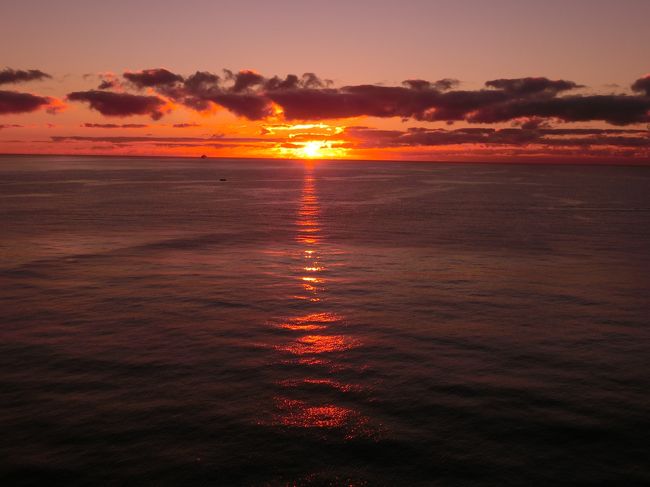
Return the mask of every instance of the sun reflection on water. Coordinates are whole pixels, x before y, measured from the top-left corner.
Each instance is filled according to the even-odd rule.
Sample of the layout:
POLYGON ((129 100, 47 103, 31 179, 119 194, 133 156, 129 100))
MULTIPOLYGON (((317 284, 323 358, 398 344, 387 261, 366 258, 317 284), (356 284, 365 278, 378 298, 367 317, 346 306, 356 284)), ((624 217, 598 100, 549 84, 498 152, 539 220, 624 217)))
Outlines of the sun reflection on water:
POLYGON ((339 352, 351 349, 359 345, 359 342, 344 335, 306 335, 299 338, 286 345, 278 346, 276 349, 297 355, 326 353, 327 352, 339 352))
POLYGON ((337 404, 337 396, 358 393, 362 387, 347 382, 336 376, 344 367, 345 353, 362 345, 360 340, 345 333, 345 321, 343 316, 325 309, 328 299, 328 268, 323 261, 332 256, 324 243, 313 163, 306 163, 300 203, 295 222, 296 232, 295 241, 300 247, 295 256, 302 264, 296 269, 295 284, 303 290, 295 298, 318 309, 300 315, 271 320, 271 325, 290 334, 284 342, 273 345, 274 349, 283 356, 281 362, 299 366, 302 373, 300 378, 288 378, 277 383, 284 390, 275 400, 274 424, 296 428, 313 428, 340 431, 346 439, 368 434, 367 418, 350 406, 350 400, 337 404), (320 394, 305 394, 317 387, 320 394), (328 399, 323 402, 322 396, 328 399))
POLYGON ((355 427, 345 435, 350 438, 357 436, 361 425, 365 425, 366 420, 350 408, 331 404, 314 406, 308 404, 303 401, 278 398, 277 403, 278 407, 283 413, 281 417, 281 423, 285 426, 304 428, 343 428, 351 424, 355 427))

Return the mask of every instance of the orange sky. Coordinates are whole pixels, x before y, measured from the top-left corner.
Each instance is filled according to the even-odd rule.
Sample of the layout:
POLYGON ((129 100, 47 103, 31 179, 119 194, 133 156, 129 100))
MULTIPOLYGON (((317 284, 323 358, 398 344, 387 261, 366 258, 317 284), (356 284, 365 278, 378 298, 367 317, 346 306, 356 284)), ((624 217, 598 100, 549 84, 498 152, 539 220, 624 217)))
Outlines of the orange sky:
POLYGON ((457 3, 413 1, 407 8, 388 2, 333 3, 328 6, 288 0, 275 6, 257 1, 245 8, 238 3, 191 1, 185 7, 145 3, 106 5, 72 0, 56 8, 49 2, 3 2, 0 12, 0 58, 8 64, 0 67, 0 153, 139 155, 340 159, 383 159, 449 161, 629 162, 650 163, 650 83, 647 50, 650 40, 645 20, 650 16, 650 3, 642 1, 549 2, 543 5, 503 0, 492 3, 464 0, 457 3), (209 18, 220 20, 211 28, 209 18))

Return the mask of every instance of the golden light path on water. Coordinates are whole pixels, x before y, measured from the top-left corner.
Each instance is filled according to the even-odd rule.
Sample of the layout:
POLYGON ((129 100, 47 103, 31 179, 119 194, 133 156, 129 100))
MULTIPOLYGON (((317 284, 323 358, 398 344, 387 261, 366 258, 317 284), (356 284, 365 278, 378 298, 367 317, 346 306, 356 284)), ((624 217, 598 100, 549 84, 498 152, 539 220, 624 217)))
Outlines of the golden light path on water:
POLYGON ((306 161, 300 204, 295 220, 296 232, 295 240, 299 245, 297 260, 303 264, 295 279, 300 291, 294 298, 313 307, 315 311, 271 321, 272 326, 291 332, 290 338, 274 348, 283 355, 283 360, 301 367, 302 372, 299 379, 293 378, 280 381, 278 385, 282 388, 284 393, 275 398, 276 413, 272 423, 284 427, 322 429, 329 431, 339 431, 347 438, 370 434, 367 418, 348 405, 338 404, 334 401, 323 404, 314 404, 312 399, 294 399, 294 394, 313 387, 326 388, 339 395, 352 393, 360 390, 360 386, 347 383, 336 376, 343 354, 361 345, 360 341, 344 332, 344 317, 327 309, 328 294, 327 290, 328 282, 324 274, 328 270, 327 255, 320 218, 320 207, 317 194, 314 162, 306 161), (328 377, 322 377, 324 368, 327 372, 328 377))

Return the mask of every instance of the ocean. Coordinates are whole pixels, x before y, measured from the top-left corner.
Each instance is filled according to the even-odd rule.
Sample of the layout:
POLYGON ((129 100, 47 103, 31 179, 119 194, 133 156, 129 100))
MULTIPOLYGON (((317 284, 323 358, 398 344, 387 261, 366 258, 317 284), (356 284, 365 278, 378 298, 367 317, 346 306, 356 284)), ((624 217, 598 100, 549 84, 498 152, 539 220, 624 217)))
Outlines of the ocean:
POLYGON ((408 486, 650 485, 650 168, 614 166, 452 164, 375 162, 3 156, 0 162, 0 483, 4 486, 87 485, 408 486))

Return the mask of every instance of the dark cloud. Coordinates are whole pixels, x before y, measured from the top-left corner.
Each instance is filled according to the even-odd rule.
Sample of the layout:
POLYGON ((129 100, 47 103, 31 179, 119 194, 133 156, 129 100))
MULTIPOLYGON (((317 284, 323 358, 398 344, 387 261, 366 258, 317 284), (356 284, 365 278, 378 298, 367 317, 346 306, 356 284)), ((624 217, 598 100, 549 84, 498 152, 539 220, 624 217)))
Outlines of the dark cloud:
POLYGON ((186 78, 182 84, 165 87, 158 90, 162 94, 171 98, 175 101, 197 111, 204 111, 209 109, 211 102, 207 97, 215 95, 222 91, 220 87, 221 77, 215 74, 205 71, 196 71, 195 73, 186 78))
POLYGON ((267 80, 265 84, 265 89, 269 91, 278 90, 288 90, 302 88, 321 88, 330 86, 332 82, 328 80, 322 80, 313 73, 305 73, 300 79, 297 75, 291 74, 287 75, 284 79, 275 76, 267 80))
POLYGON ((443 78, 445 79, 438 80, 433 83, 434 87, 440 91, 444 91, 449 90, 456 87, 460 84, 460 80, 449 78, 443 78))
POLYGON ((202 125, 195 123, 176 123, 178 124, 173 124, 173 127, 176 128, 186 128, 199 127, 202 125))
POLYGON ((639 79, 634 82, 631 86, 632 90, 636 92, 643 93, 650 98, 650 75, 646 75, 646 76, 639 79))
POLYGON ((551 95, 561 92, 583 87, 571 81, 561 80, 553 80, 543 77, 525 77, 527 78, 505 79, 498 79, 485 82, 486 87, 495 88, 513 94, 523 96, 545 93, 551 95))
POLYGON ((290 89, 294 89, 298 87, 299 83, 299 78, 295 75, 291 74, 286 76, 284 80, 276 76, 273 77, 266 81, 265 86, 266 90, 290 89))
POLYGON ((530 117, 530 118, 519 120, 515 120, 513 123, 514 126, 522 127, 521 128, 530 130, 534 129, 538 129, 551 126, 548 120, 538 117, 530 117))
POLYGON ((426 80, 418 79, 411 79, 405 80, 402 84, 407 87, 416 90, 429 89, 433 87, 432 83, 426 80))
POLYGON ((102 128, 106 129, 127 128, 146 128, 150 126, 146 124, 110 124, 88 123, 84 123, 82 126, 86 128, 102 128))
POLYGON ((478 110, 491 106, 505 102, 511 98, 511 95, 503 91, 497 90, 483 90, 471 91, 458 90, 442 93, 435 97, 429 106, 418 107, 410 117, 418 120, 433 121, 458 121, 465 120, 469 115, 478 110))
POLYGON ((14 128, 21 128, 24 126, 17 124, 0 124, 0 131, 1 129, 14 128))
POLYGON ((430 82, 425 80, 417 79, 404 80, 403 85, 409 88, 418 90, 427 89, 435 89, 441 91, 446 91, 452 89, 460 84, 459 80, 448 78, 443 78, 445 79, 438 80, 434 82, 430 82))
POLYGON ((188 96, 200 98, 203 96, 214 94, 221 91, 220 85, 221 79, 218 75, 204 71, 197 71, 186 79, 181 87, 177 87, 179 97, 188 96))
POLYGON ((115 80, 103 79, 98 86, 98 89, 103 90, 111 89, 116 87, 117 86, 117 82, 115 80))
POLYGON ((87 102, 91 108, 98 111, 105 116, 113 116, 122 117, 134 115, 147 115, 156 120, 160 119, 163 115, 162 110, 165 104, 164 100, 156 96, 146 96, 94 90, 69 93, 67 96, 68 100, 74 101, 87 102))
POLYGON ((188 77, 187 78, 184 83, 184 87, 191 93, 201 93, 219 86, 221 79, 218 75, 205 71, 197 71, 188 77))
POLYGON ((224 70, 224 78, 210 72, 198 71, 185 79, 174 79, 173 82, 155 86, 158 93, 195 110, 202 111, 208 110, 212 104, 221 106, 235 114, 253 120, 259 120, 273 115, 272 100, 267 95, 268 91, 306 90, 311 89, 315 90, 324 89, 332 83, 321 79, 313 73, 306 73, 299 77, 291 74, 283 79, 276 76, 268 79, 253 70, 243 70, 236 73, 229 70, 224 70))
POLYGON ((334 118, 346 118, 360 116, 391 117, 399 117, 408 118, 422 112, 422 107, 430 107, 440 95, 438 91, 430 89, 417 89, 401 87, 388 87, 372 85, 361 85, 333 89, 329 88, 321 89, 306 88, 287 90, 272 91, 267 93, 268 98, 282 107, 286 118, 291 119, 314 120, 334 118))
POLYGON ((288 89, 268 90, 265 95, 284 109, 285 116, 289 119, 314 119, 345 118, 361 116, 413 118, 418 120, 435 121, 458 121, 467 119, 479 110, 516 100, 533 98, 546 100, 560 91, 577 87, 577 84, 561 80, 555 81, 544 78, 524 78, 516 80, 496 80, 489 82, 495 89, 468 91, 458 90, 448 91, 458 83, 450 78, 433 82, 415 79, 405 81, 403 87, 390 87, 374 85, 347 86, 337 89, 327 88, 323 89, 307 88, 299 86, 288 89))
POLYGON ((300 82, 300 86, 304 88, 310 89, 323 88, 328 87, 332 84, 331 81, 325 80, 320 79, 318 76, 313 73, 304 73, 300 82))
MULTIPOLYGON (((186 78, 162 68, 123 74, 125 78, 136 88, 151 87, 161 96, 194 110, 206 111, 216 104, 239 116, 253 120, 265 119, 276 115, 274 104, 282 109, 284 118, 288 120, 312 120, 339 119, 363 116, 388 118, 393 117, 432 122, 512 123, 526 129, 544 128, 551 120, 570 122, 601 121, 617 125, 644 123, 650 122, 649 77, 638 79, 632 86, 638 94, 582 95, 565 93, 583 86, 568 80, 554 80, 543 77, 505 78, 487 81, 483 90, 458 90, 458 80, 447 78, 432 82, 419 79, 410 79, 403 82, 402 86, 358 85, 333 88, 330 81, 321 79, 313 73, 267 78, 252 70, 233 71, 225 70, 223 77, 206 71, 198 71, 186 78)), ((139 102, 158 106, 129 110, 116 107, 113 114, 108 112, 121 101, 128 105, 127 100, 100 100, 98 92, 86 92, 86 101, 95 100, 91 106, 105 114, 121 115, 147 113, 159 118, 163 99, 156 97, 139 97, 139 102)), ((125 93, 112 93, 116 97, 134 97, 125 93)), ((106 88, 115 87, 110 80, 106 80, 106 88)))
POLYGON ((32 112, 42 108, 47 110, 50 113, 54 113, 61 107, 54 98, 26 93, 11 91, 0 91, 0 114, 15 114, 32 112))
POLYGON ((71 136, 51 136, 51 140, 55 142, 95 142, 118 143, 172 143, 195 144, 201 145, 219 143, 245 143, 268 142, 278 142, 279 140, 275 139, 252 137, 226 137, 222 136, 202 137, 167 137, 145 136, 84 136, 75 135, 71 136))
POLYGON ((470 113, 484 106, 508 100, 509 95, 501 91, 493 90, 440 92, 432 83, 427 84, 421 80, 409 80, 406 87, 391 87, 372 85, 349 86, 338 89, 299 89, 267 92, 267 96, 283 108, 286 119, 312 120, 334 118, 345 118, 361 116, 414 118, 419 120, 436 121, 462 120, 470 113))
POLYGON ((123 77, 138 88, 164 86, 168 86, 183 81, 183 77, 177 74, 171 72, 163 68, 157 68, 155 69, 147 69, 136 72, 128 72, 123 73, 123 77))
POLYGON ((490 123, 503 122, 524 117, 531 117, 554 118, 567 122, 603 121, 616 125, 623 125, 648 122, 650 118, 648 114, 650 110, 650 97, 615 95, 592 95, 588 96, 573 96, 546 98, 520 98, 482 107, 473 113, 467 113, 466 121, 477 123, 490 123))
MULTIPOLYGON (((514 121, 521 119, 537 120, 538 125, 544 119, 553 118, 567 122, 602 121, 618 125, 649 122, 650 98, 645 96, 613 95, 580 95, 556 96, 560 92, 579 87, 576 83, 563 80, 551 80, 544 78, 524 78, 520 79, 494 80, 487 83, 491 89, 442 91, 433 83, 422 80, 407 80, 402 88, 371 85, 348 86, 337 89, 316 89, 296 88, 285 90, 270 90, 262 94, 281 106, 287 119, 312 120, 355 117, 359 116, 390 117, 428 121, 490 123, 514 121)), ((639 90, 644 89, 640 81, 637 86, 639 90)))
POLYGON ((234 84, 232 87, 232 92, 239 93, 255 86, 263 84, 265 80, 263 76, 251 70, 243 70, 234 75, 234 84))
POLYGON ((51 139, 56 142, 75 141, 109 142, 114 143, 152 142, 204 142, 210 139, 195 137, 163 137, 141 136, 51 136, 51 139))
POLYGON ((405 131, 395 130, 379 130, 362 127, 350 127, 344 132, 353 142, 357 148, 379 148, 460 145, 466 144, 515 146, 519 147, 533 145, 549 148, 564 147, 575 147, 590 148, 595 146, 622 147, 650 151, 650 132, 641 130, 607 129, 550 129, 532 130, 521 128, 494 129, 490 128, 465 128, 453 130, 418 128, 411 128, 405 131))
POLYGON ((27 70, 15 70, 10 68, 6 68, 0 71, 0 85, 2 84, 19 83, 44 79, 51 78, 51 75, 35 69, 27 70))
POLYGON ((207 96, 204 100, 210 101, 223 107, 235 114, 253 120, 258 120, 266 118, 273 114, 273 110, 269 100, 264 97, 257 94, 248 94, 230 93, 229 92, 216 94, 211 96, 207 96))

